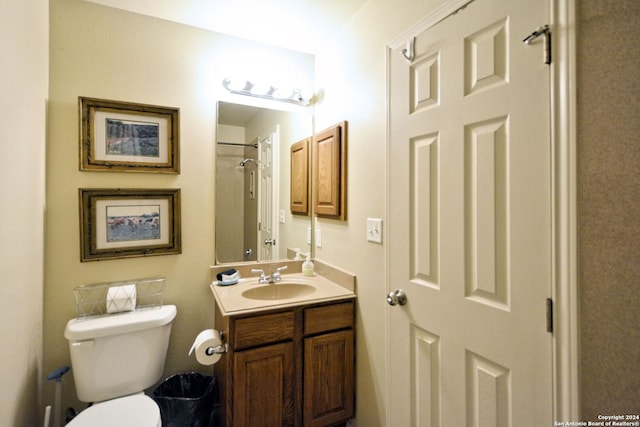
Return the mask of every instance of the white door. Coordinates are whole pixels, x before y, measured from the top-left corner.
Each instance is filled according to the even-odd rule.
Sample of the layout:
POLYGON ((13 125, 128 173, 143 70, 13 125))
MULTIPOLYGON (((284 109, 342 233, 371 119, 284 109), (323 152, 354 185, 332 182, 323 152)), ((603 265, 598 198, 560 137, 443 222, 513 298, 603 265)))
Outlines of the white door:
POLYGON ((275 259, 277 252, 274 247, 277 242, 276 235, 277 233, 275 221, 276 216, 275 212, 276 206, 276 183, 274 183, 274 158, 276 158, 276 147, 278 146, 279 134, 279 128, 277 127, 264 136, 259 138, 259 160, 260 164, 259 173, 258 228, 258 242, 259 254, 258 259, 262 261, 275 259))
POLYGON ((524 45, 521 40, 537 27, 548 22, 548 3, 542 0, 476 0, 462 10, 443 19, 461 1, 450 1, 415 31, 413 59, 407 37, 389 50, 390 137, 389 142, 389 293, 401 288, 407 296, 406 305, 389 306, 389 336, 390 426, 500 426, 535 427, 552 425, 552 338, 546 323, 546 300, 551 294, 551 222, 549 114, 549 71, 543 60, 543 42, 524 45))

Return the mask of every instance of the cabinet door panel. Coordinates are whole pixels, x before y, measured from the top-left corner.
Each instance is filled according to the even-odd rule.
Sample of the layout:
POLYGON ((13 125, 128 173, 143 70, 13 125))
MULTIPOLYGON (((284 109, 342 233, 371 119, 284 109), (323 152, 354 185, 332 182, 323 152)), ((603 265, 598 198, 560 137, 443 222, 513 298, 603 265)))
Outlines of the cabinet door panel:
POLYGON ((309 211, 309 138, 308 138, 291 145, 290 152, 291 173, 290 182, 290 208, 292 213, 297 214, 302 214, 307 215, 309 211))
POLYGON ((295 417, 294 399, 295 395, 295 375, 294 346, 292 342, 288 342, 235 353, 234 358, 233 425, 237 427, 252 427, 293 426, 295 417))
POLYGON ((317 215, 329 217, 346 221, 346 206, 347 176, 346 172, 347 162, 347 122, 343 121, 316 134, 313 139, 314 178, 313 182, 314 188, 314 210, 317 215))
POLYGON ((354 416, 354 335, 353 330, 346 330, 305 339, 304 396, 304 427, 317 427, 330 425, 348 420, 354 416))

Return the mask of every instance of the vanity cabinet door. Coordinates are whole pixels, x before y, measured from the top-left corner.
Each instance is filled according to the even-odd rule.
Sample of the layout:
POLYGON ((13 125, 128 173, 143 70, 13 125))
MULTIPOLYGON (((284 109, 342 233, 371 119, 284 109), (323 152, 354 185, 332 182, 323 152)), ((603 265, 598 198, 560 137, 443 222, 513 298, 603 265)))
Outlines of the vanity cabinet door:
POLYGON ((233 376, 234 380, 232 409, 233 413, 233 423, 234 427, 279 426, 294 426, 295 414, 295 370, 294 345, 291 341, 279 344, 266 346, 234 353, 233 376))
POLYGON ((351 329, 305 338, 304 349, 304 413, 303 418, 305 427, 323 427, 346 421, 354 416, 354 368, 354 333, 352 329, 351 329))

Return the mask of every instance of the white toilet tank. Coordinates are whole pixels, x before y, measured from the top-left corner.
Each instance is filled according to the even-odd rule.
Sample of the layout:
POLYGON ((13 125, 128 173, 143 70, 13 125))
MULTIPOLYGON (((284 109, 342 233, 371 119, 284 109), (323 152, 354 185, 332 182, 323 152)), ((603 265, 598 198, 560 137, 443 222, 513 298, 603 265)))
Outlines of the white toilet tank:
POLYGON ((75 318, 69 321, 65 329, 65 337, 69 342, 72 370, 78 398, 85 402, 98 402, 140 392, 156 383, 162 376, 167 352, 172 322, 178 311, 173 304, 159 307, 142 308, 133 311, 96 317, 75 318))

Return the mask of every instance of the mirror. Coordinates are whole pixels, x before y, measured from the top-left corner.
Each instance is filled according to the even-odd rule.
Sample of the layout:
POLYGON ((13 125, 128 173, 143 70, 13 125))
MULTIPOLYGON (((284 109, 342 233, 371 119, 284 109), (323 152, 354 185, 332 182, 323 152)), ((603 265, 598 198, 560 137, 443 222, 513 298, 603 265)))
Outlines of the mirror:
POLYGON ((216 159, 216 219, 216 264, 250 261, 264 261, 290 258, 297 248, 303 254, 310 253, 311 248, 307 241, 307 233, 310 233, 311 216, 292 214, 290 208, 290 145, 313 135, 313 122, 311 113, 285 111, 219 101, 218 105, 216 159))

